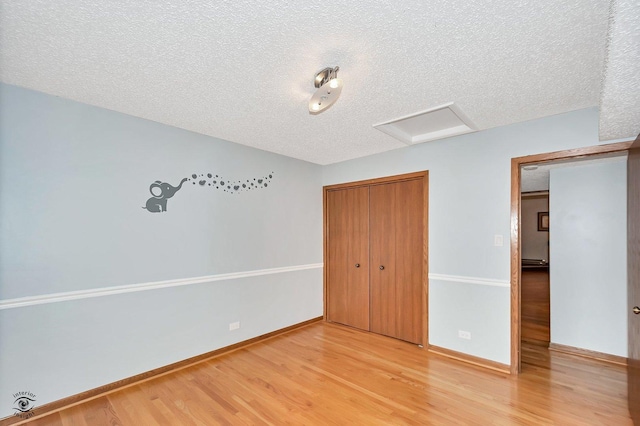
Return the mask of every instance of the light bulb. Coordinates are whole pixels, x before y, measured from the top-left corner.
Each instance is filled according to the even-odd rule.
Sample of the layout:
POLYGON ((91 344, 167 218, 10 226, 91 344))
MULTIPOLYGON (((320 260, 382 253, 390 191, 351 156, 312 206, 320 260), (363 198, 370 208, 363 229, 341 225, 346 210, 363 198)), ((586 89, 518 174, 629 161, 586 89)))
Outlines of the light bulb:
POLYGON ((343 88, 343 80, 334 78, 325 83, 317 90, 309 101, 308 107, 311 114, 317 114, 322 112, 331 106, 338 98, 343 88))

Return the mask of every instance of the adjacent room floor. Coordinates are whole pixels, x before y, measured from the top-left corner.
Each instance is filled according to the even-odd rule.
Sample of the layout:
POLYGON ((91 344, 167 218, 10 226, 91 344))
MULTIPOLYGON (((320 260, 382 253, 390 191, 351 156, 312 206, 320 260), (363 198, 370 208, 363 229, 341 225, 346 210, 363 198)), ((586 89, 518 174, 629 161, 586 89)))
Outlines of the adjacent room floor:
POLYGON ((546 350, 535 346, 523 346, 523 370, 520 376, 511 376, 479 368, 433 354, 412 344, 341 326, 318 322, 277 337, 107 395, 34 421, 31 425, 148 425, 287 424, 328 425, 425 424, 440 425, 463 424, 486 425, 491 424, 630 425, 626 396, 626 373, 624 367, 546 350))

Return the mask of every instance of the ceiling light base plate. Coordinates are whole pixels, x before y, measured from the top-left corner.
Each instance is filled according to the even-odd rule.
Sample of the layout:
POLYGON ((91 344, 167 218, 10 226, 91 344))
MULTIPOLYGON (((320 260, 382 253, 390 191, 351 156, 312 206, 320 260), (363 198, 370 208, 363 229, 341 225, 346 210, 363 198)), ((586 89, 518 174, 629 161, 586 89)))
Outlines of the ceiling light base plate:
POLYGON ((334 68, 328 67, 323 69, 316 74, 314 80, 314 87, 319 88, 328 82, 332 79, 337 78, 337 72, 339 71, 339 67, 337 66, 334 68))
POLYGON ((343 85, 343 81, 337 77, 337 73, 340 67, 336 66, 335 68, 326 68, 318 72, 315 76, 314 81, 314 85, 318 88, 310 100, 308 106, 310 115, 316 115, 322 112, 331 106, 339 98, 343 85))

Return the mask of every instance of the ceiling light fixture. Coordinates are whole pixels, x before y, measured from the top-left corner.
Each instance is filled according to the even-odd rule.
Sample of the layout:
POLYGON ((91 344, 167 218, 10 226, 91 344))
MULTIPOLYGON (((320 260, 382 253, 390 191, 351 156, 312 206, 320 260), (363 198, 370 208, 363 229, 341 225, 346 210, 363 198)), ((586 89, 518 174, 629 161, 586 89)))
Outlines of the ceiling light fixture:
POLYGON ((326 68, 320 71, 315 75, 314 82, 314 86, 318 89, 309 101, 309 114, 318 114, 332 105, 338 98, 341 92, 343 85, 343 81, 337 78, 338 66, 334 68, 326 68))

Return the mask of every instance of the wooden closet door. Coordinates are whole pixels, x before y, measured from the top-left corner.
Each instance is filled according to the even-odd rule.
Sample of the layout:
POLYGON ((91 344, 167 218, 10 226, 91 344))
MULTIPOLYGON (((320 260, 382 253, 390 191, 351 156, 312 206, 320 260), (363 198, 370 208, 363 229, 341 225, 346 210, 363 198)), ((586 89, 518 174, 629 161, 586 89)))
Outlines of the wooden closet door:
POLYGON ((331 191, 327 193, 328 233, 327 237, 328 247, 328 303, 327 316, 329 321, 335 322, 359 328, 365 330, 369 330, 369 226, 368 222, 369 194, 369 187, 356 188, 331 191))
POLYGON ((370 186, 370 245, 371 255, 370 288, 371 294, 370 331, 418 344, 422 344, 422 287, 423 265, 423 222, 424 212, 422 180, 411 180, 400 182, 370 186))

